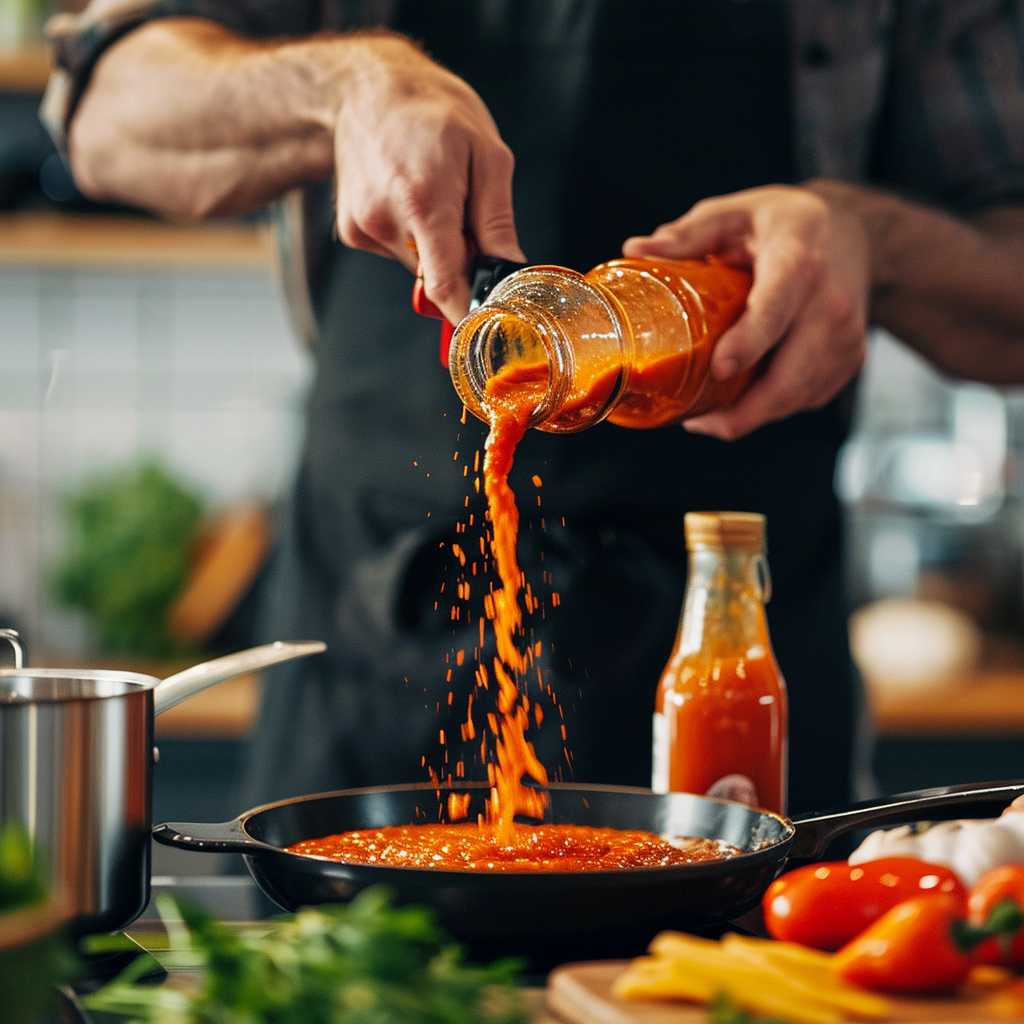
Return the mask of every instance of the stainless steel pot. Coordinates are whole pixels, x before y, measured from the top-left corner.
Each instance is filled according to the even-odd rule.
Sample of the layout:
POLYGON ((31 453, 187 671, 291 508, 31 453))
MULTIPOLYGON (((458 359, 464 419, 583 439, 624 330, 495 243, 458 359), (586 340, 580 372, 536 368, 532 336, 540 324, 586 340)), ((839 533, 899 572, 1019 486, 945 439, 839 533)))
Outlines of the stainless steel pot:
POLYGON ((121 929, 141 915, 149 899, 154 716, 217 682, 270 665, 324 651, 323 642, 278 642, 200 664, 165 679, 127 671, 23 668, 16 632, 0 630, 15 648, 15 668, 0 670, 0 823, 18 823, 27 830, 48 871, 52 888, 72 936, 121 929))

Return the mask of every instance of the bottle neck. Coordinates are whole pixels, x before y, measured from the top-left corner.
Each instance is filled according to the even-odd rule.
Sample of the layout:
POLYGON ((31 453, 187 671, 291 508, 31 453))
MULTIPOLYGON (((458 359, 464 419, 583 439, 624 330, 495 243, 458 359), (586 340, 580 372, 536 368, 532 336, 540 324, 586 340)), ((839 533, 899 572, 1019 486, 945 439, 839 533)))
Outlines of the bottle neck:
POLYGON ((688 582, 681 623, 678 653, 682 655, 704 652, 712 656, 742 655, 753 658, 766 656, 770 648, 764 605, 770 596, 770 576, 763 551, 738 548, 699 547, 690 552, 688 582))
POLYGON ((498 403, 527 411, 527 425, 556 433, 583 430, 604 418, 618 399, 623 381, 623 365, 630 359, 623 349, 632 340, 614 297, 573 270, 547 266, 518 271, 501 282, 482 305, 455 328, 448 364, 457 393, 472 413, 487 422, 498 403))

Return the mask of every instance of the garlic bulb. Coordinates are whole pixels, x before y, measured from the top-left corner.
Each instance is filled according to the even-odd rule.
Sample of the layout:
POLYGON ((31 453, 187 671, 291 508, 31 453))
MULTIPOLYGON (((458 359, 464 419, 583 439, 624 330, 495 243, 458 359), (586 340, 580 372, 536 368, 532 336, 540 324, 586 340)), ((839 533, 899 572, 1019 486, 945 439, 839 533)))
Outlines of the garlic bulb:
POLYGON ((991 868, 1010 863, 1024 863, 1024 807, 1011 807, 998 819, 960 820, 938 823, 921 832, 915 832, 910 825, 888 830, 879 830, 869 834, 849 858, 850 865, 892 856, 905 856, 947 866, 956 872, 967 887, 971 887, 980 875, 991 868))

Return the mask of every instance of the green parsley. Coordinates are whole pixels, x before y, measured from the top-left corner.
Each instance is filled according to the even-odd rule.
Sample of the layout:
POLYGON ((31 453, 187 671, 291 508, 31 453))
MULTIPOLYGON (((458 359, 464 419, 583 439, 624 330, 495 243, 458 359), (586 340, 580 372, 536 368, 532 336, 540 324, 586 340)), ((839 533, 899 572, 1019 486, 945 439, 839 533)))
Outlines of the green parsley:
POLYGON ((159 956, 167 969, 186 965, 199 968, 195 985, 184 988, 138 984, 153 960, 140 956, 119 978, 84 1000, 85 1008, 121 1014, 140 1024, 525 1024, 529 1020, 516 985, 520 962, 508 959, 484 967, 464 963, 461 949, 446 938, 429 908, 416 906, 395 907, 387 889, 367 889, 348 904, 306 909, 256 926, 240 927, 221 922, 200 910, 161 896, 158 903, 171 943, 171 954, 159 956))

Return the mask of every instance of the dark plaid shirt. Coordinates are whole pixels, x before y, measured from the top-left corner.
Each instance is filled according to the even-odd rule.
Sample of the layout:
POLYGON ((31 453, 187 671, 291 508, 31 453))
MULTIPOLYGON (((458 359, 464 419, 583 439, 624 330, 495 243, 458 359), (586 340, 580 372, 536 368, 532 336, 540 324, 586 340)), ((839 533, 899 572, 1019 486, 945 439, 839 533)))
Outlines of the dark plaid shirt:
MULTIPOLYGON (((790 0, 789 7, 793 62, 796 165, 802 177, 821 176, 881 183, 916 197, 955 209, 1024 201, 1024 0, 790 0)), ((45 119, 58 138, 93 65, 105 46, 143 21, 157 16, 194 15, 209 17, 246 35, 266 37, 389 22, 393 0, 97 0, 81 16, 61 15, 51 20, 49 31, 59 63, 44 107, 45 119)), ((586 26, 588 0, 544 0, 545 16, 561 32, 574 20, 586 26)), ((518 5, 508 0, 483 0, 484 17, 515 17, 518 5)))

